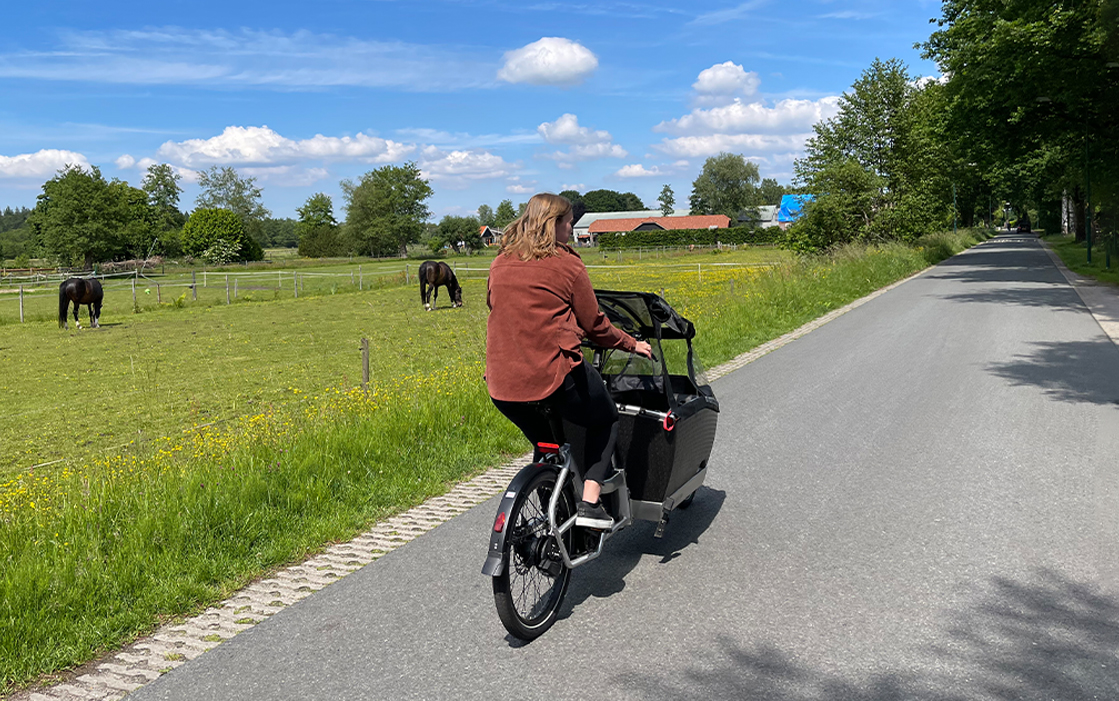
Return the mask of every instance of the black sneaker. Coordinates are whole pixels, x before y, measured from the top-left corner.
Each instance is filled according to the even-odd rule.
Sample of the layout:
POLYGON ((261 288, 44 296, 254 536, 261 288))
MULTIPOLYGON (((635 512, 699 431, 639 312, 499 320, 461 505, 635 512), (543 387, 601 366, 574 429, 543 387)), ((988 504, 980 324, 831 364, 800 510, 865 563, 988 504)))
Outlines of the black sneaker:
POLYGON ((611 528, 614 522, 601 503, 592 504, 585 501, 581 501, 577 504, 575 525, 577 526, 601 529, 607 529, 611 528))

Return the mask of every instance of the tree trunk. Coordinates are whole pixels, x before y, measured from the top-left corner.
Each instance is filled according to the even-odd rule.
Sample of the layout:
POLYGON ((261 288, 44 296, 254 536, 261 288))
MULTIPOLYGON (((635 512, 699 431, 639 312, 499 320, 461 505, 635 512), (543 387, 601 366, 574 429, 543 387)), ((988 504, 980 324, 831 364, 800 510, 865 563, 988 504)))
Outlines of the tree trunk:
POLYGON ((1076 186, 1073 190, 1071 196, 1073 205, 1072 210, 1072 227, 1076 242, 1083 242, 1086 240, 1085 229, 1085 198, 1080 186, 1076 186))

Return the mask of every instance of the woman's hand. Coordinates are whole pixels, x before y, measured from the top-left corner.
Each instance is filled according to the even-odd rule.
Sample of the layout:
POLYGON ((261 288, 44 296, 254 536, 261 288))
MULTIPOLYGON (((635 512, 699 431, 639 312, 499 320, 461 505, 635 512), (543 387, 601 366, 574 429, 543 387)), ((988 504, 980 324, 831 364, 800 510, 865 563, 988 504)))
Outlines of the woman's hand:
POLYGON ((651 346, 648 342, 642 341, 636 341, 634 353, 645 356, 646 357, 652 359, 652 353, 651 346))

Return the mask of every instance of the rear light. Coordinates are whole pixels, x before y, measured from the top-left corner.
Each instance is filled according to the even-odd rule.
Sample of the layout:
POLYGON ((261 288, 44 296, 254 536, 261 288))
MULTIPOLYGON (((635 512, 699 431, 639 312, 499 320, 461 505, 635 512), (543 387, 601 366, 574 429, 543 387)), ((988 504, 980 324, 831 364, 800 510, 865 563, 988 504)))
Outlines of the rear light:
POLYGON ((494 531, 499 533, 503 531, 504 526, 506 522, 506 512, 500 512, 495 520, 494 527, 494 531))
POLYGON ((559 449, 559 445, 551 443, 538 443, 537 446, 541 453, 550 454, 554 454, 558 453, 559 449))
POLYGON ((665 417, 662 424, 665 431, 673 431, 676 421, 675 417, 671 413, 667 413, 665 417))

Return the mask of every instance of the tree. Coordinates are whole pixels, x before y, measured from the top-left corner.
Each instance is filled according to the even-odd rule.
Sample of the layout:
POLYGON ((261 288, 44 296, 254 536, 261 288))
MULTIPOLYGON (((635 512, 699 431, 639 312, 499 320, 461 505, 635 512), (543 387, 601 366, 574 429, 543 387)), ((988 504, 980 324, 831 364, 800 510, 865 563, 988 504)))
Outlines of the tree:
POLYGON ((186 217, 178 208, 182 190, 178 183, 182 178, 167 164, 152 164, 148 169, 142 181, 141 188, 146 195, 148 204, 154 212, 156 230, 162 232, 181 228, 186 221, 186 217))
POLYGON ((261 245, 265 244, 263 221, 272 214, 261 202, 262 190, 255 185, 255 177, 240 177, 234 168, 213 166, 199 173, 199 184, 202 189, 195 202, 197 208, 206 209, 220 208, 232 211, 240 216, 247 232, 261 245))
POLYGON ((511 200, 506 199, 500 202, 496 211, 494 220, 494 224, 497 228, 502 229, 518 217, 513 207, 511 200))
POLYGON ((760 204, 758 191, 756 187, 760 179, 757 164, 746 160, 742 155, 723 152, 706 160, 700 174, 693 183, 689 204, 693 215, 714 214, 723 214, 729 217, 735 223, 741 213, 760 204))
POLYGON ((423 230, 424 221, 431 215, 426 203, 433 193, 428 181, 422 178, 417 166, 410 162, 400 166, 387 165, 367 173, 357 183, 347 180, 341 182, 346 203, 346 219, 344 227, 347 237, 357 252, 375 256, 405 255, 407 244, 417 242, 423 230))
POLYGON ((298 246, 298 235, 296 231, 297 220, 290 218, 270 218, 265 219, 262 223, 265 241, 269 247, 276 247, 293 248, 298 246))
POLYGON ((439 223, 437 236, 433 237, 433 241, 438 241, 440 249, 444 243, 458 249, 460 240, 465 244, 466 249, 473 251, 481 249, 483 245, 480 234, 480 223, 478 219, 473 217, 463 217, 447 215, 439 223))
POLYGON ((1014 202, 1035 201, 1050 211, 1063 191, 1069 191, 1078 211, 1077 236, 1083 238, 1083 215, 1089 183, 1095 201, 1112 208, 1119 207, 1119 95, 1114 87, 1119 77, 1119 3, 1115 0, 1083 0, 1051 3, 984 0, 946 0, 938 27, 924 46, 924 57, 935 59, 948 79, 945 120, 955 137, 954 144, 967 162, 975 162, 1001 198, 1014 202), (1024 40, 1030 49, 1022 50, 1024 40))
POLYGON ((601 189, 589 191, 582 197, 582 201, 586 204, 588 212, 640 211, 645 209, 643 202, 633 193, 620 193, 613 190, 601 189))
POLYGON ((573 204, 582 201, 582 197, 578 191, 574 190, 565 190, 561 192, 560 191, 559 196, 563 197, 573 204))
POLYGON ((771 178, 763 178, 759 187, 758 199, 761 205, 779 205, 783 195, 788 194, 794 194, 790 189, 778 184, 776 180, 771 178))
POLYGON ((675 199, 673 190, 669 184, 665 184, 663 187, 658 199, 662 215, 666 217, 672 215, 674 211, 675 199))
POLYGON ((81 264, 88 268, 95 262, 111 259, 119 254, 123 248, 120 234, 125 215, 116 192, 112 191, 96 165, 87 171, 79 166, 69 165, 44 184, 35 209, 28 221, 46 253, 65 265, 81 264))
POLYGON ((494 212, 492 208, 485 204, 481 204, 477 210, 477 218, 481 226, 494 226, 496 221, 494 212))
POLYGON ((299 254, 306 257, 327 257, 344 255, 346 251, 345 243, 340 235, 339 227, 333 213, 332 199, 324 193, 315 193, 297 211, 300 217, 294 228, 298 243, 299 254))
POLYGON ((227 209, 207 208, 200 208, 192 212, 182 231, 182 245, 185 252, 214 264, 223 264, 238 260, 263 260, 263 250, 255 240, 245 232, 243 219, 233 211, 227 209))

